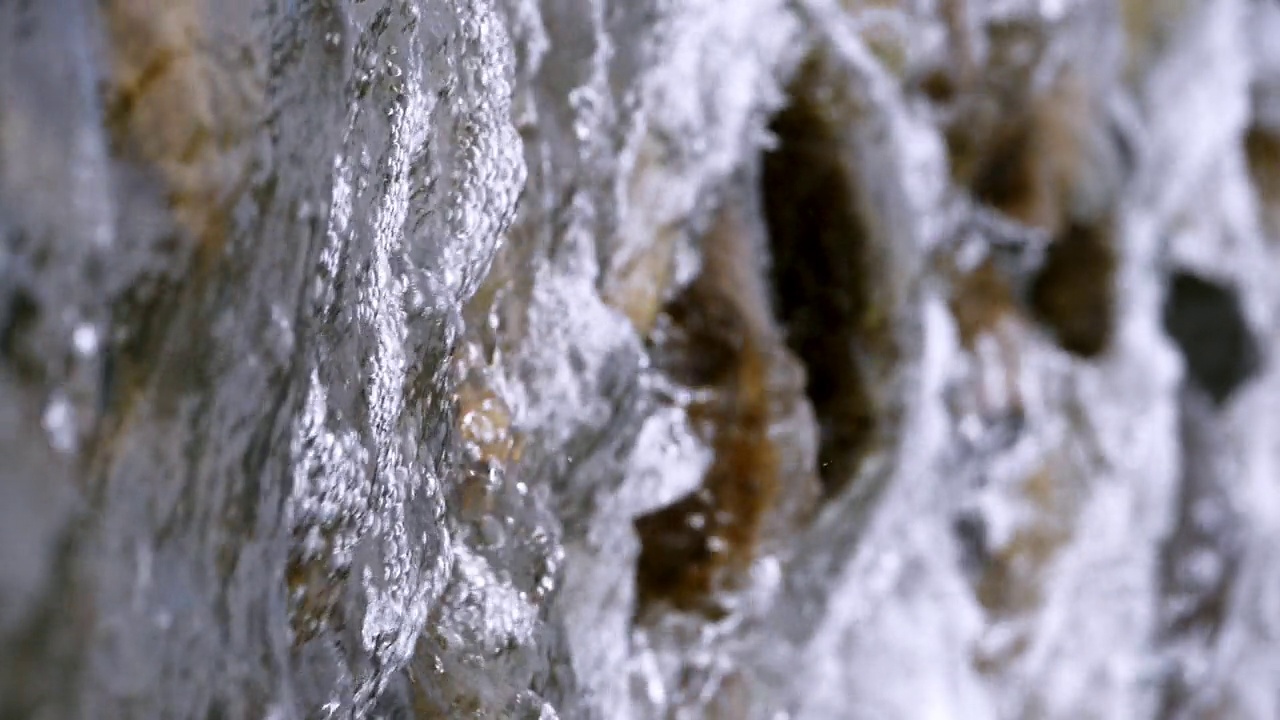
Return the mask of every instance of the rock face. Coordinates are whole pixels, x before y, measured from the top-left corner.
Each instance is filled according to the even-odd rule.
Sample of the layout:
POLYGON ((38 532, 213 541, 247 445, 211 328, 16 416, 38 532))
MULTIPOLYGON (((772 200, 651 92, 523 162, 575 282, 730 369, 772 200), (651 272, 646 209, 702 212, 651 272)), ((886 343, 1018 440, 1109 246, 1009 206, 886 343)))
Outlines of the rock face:
POLYGON ((1279 398, 1280 253, 1280 5, 1250 0, 456 0, 7 0, 0 15, 0 717, 333 718, 1280 718, 1279 398))

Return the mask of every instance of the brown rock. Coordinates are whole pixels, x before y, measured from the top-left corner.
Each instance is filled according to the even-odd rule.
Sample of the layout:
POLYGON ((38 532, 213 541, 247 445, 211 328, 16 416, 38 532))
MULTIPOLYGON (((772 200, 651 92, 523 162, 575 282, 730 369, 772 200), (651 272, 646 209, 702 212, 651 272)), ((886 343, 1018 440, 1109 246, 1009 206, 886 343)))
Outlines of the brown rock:
POLYGON ((687 410, 715 454, 699 490, 668 507, 639 518, 635 523, 642 545, 636 574, 641 605, 664 600, 684 609, 713 610, 715 592, 735 587, 768 540, 770 532, 792 526, 817 494, 811 458, 795 457, 796 436, 813 432, 804 399, 802 377, 769 319, 767 298, 741 216, 728 209, 706 239, 706 260, 701 277, 672 301, 667 313, 671 331, 655 351, 664 370, 680 383, 711 391, 687 410))
POLYGON ((1094 357, 1105 350, 1114 331, 1115 277, 1118 262, 1108 226, 1073 223, 1050 246, 1044 267, 1034 280, 1031 290, 1031 301, 1038 319, 1052 329, 1059 344, 1071 353, 1083 357, 1094 357))

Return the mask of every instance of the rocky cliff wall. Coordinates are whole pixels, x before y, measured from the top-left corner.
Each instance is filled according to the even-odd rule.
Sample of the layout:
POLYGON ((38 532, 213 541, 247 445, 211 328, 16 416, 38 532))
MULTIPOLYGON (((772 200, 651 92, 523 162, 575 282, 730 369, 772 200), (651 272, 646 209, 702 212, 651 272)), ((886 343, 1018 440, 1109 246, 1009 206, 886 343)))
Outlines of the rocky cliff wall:
POLYGON ((1261 0, 625 0, 3 0, 0 20, 0 717, 268 718, 1272 718, 1280 716, 1280 571, 1272 549, 1280 533, 1276 344, 1280 226, 1280 8, 1261 0))

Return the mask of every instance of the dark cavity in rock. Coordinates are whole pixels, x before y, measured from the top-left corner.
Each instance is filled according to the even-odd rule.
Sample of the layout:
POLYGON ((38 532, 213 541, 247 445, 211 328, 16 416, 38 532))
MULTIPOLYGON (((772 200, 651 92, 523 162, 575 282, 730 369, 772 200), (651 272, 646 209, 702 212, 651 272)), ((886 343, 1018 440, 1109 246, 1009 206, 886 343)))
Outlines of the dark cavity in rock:
POLYGON ((803 361, 808 374, 806 391, 816 413, 820 429, 819 470, 826 494, 832 495, 850 483, 873 440, 877 417, 856 352, 867 347, 879 316, 873 302, 868 230, 859 210, 854 179, 842 164, 835 131, 803 74, 792 90, 793 102, 773 118, 769 128, 779 141, 776 150, 765 154, 763 164, 763 202, 773 260, 772 276, 776 313, 786 332, 788 346, 803 361))
POLYGON ((1114 330, 1114 279, 1117 261, 1108 223, 1088 224, 1073 222, 1049 246, 1045 262, 1031 284, 1031 303, 1038 320, 1050 329, 1059 345, 1072 354, 1085 358, 1095 357, 1105 351, 1111 340, 1114 330))
POLYGON ((1163 311, 1163 320, 1166 331, 1176 343, 1184 357, 1189 381, 1205 392, 1218 405, 1222 405, 1258 369, 1260 362, 1258 346, 1246 322, 1236 293, 1230 288, 1190 273, 1178 272, 1172 277, 1163 311))

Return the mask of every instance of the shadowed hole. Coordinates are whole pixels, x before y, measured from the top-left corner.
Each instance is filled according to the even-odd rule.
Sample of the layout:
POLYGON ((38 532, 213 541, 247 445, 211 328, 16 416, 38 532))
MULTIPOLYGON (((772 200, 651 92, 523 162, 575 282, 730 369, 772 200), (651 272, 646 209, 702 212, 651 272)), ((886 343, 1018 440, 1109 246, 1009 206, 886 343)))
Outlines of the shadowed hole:
POLYGON ((1093 358, 1107 349, 1114 331, 1114 279, 1117 262, 1108 223, 1086 224, 1073 222, 1050 244, 1044 265, 1033 280, 1031 288, 1031 303, 1038 320, 1049 328, 1062 348, 1080 357, 1093 358))
POLYGON ((1190 273, 1180 272, 1172 276, 1163 311, 1163 320, 1166 331, 1178 346, 1185 359, 1189 380, 1209 395, 1220 406, 1257 370, 1260 363, 1259 350, 1246 322, 1236 293, 1228 287, 1190 273))
POLYGON ((807 392, 820 426, 819 465, 824 490, 829 495, 839 491, 852 479, 871 442, 876 423, 874 409, 855 353, 869 342, 877 317, 870 292, 871 272, 868 250, 868 230, 856 204, 855 183, 842 163, 833 127, 802 83, 793 90, 794 101, 774 118, 769 127, 779 142, 775 150, 764 155, 762 193, 772 255, 775 310, 790 347, 807 369, 807 392))

